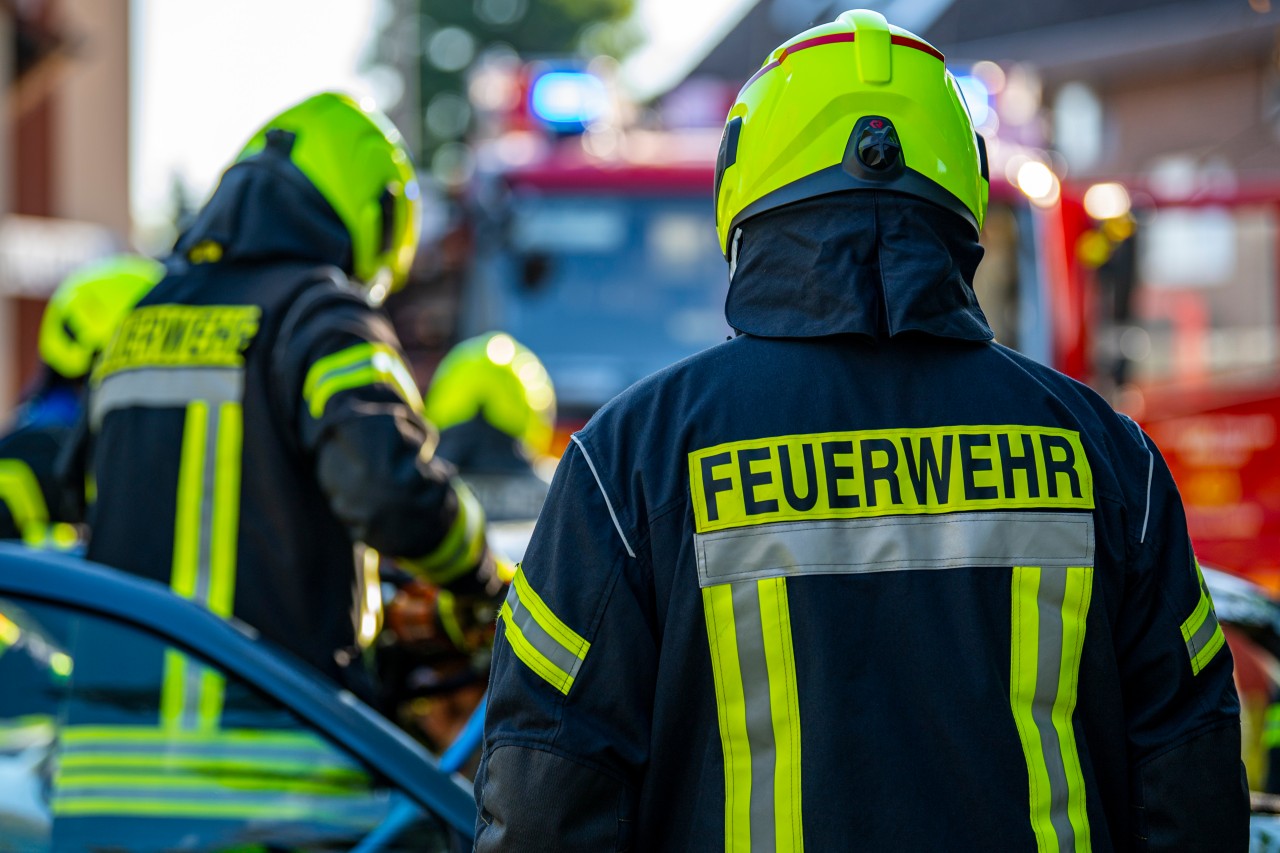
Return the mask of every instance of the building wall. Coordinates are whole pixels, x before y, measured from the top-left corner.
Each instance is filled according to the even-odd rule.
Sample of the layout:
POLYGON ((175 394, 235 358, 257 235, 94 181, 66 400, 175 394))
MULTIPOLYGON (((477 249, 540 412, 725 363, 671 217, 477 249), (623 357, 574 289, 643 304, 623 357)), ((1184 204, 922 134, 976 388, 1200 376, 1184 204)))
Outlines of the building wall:
POLYGON ((1265 114, 1277 95, 1277 78, 1269 63, 1213 71, 1187 70, 1143 83, 1115 88, 1103 94, 1107 146, 1101 170, 1127 176, 1148 170, 1158 158, 1174 155, 1190 156, 1204 164, 1211 161, 1231 166, 1243 179, 1250 173, 1269 173, 1273 179, 1280 174, 1280 136, 1265 114))
MULTIPOLYGON (((14 85, 2 79, 5 132, 0 133, 0 423, 6 420, 23 386, 30 381, 37 367, 36 342, 44 301, 63 276, 79 264, 127 245, 131 228, 128 191, 129 115, 129 0, 46 0, 37 8, 42 20, 61 35, 65 47, 14 85)), ((16 22, 0 11, 0 61, 6 58, 11 39, 3 37, 16 22)), ((9 69, 12 63, 3 61, 0 68, 9 69)))
POLYGON ((66 28, 81 44, 58 89, 54 103, 56 130, 54 141, 55 170, 52 179, 54 205, 57 216, 105 225, 126 239, 130 233, 128 152, 129 140, 129 0, 62 0, 61 11, 66 28))

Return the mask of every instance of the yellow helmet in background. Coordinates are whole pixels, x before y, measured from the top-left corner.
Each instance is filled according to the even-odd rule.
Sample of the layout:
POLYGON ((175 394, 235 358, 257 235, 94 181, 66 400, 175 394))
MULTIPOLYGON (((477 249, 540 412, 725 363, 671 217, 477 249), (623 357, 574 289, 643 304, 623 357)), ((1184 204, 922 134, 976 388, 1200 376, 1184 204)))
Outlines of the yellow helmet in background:
POLYGON ((988 202, 989 183, 984 142, 976 132, 957 83, 944 66, 942 53, 914 34, 889 24, 877 11, 855 10, 842 13, 834 22, 809 29, 775 49, 759 71, 743 86, 727 118, 718 160, 715 185, 717 229, 721 247, 727 258, 734 228, 751 217, 796 201, 847 190, 871 189, 888 190, 926 199, 958 214, 980 232, 988 202))
POLYGON ((237 163, 264 150, 271 131, 281 131, 293 137, 285 150, 293 164, 308 178, 337 214, 351 237, 353 256, 353 275, 379 297, 404 286, 419 242, 420 192, 411 158, 399 132, 385 115, 343 94, 329 92, 313 96, 275 116, 254 135, 237 158, 237 163))
POLYGON ((442 430, 481 416, 493 427, 521 442, 532 455, 547 454, 552 441, 555 419, 555 392, 544 366, 532 352, 505 333, 490 333, 463 341, 449 351, 434 374, 425 401, 426 418, 442 430))
POLYGON ((60 284, 50 299, 42 317, 38 343, 39 354, 44 363, 67 379, 78 379, 88 374, 96 357, 109 342, 120 324, 133 308, 165 275, 165 267, 157 261, 134 255, 119 255, 78 268, 60 284))

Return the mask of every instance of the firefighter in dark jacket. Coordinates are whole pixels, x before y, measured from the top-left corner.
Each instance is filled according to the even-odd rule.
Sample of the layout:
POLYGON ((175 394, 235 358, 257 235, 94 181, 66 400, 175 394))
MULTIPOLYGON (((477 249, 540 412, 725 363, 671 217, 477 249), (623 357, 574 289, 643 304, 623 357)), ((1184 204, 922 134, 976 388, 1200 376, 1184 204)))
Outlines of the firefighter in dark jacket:
POLYGON ((87 264, 71 273, 55 290, 43 314, 38 337, 39 371, 5 435, 0 436, 0 539, 20 539, 30 545, 44 547, 70 547, 76 543, 76 531, 71 525, 64 488, 57 475, 57 458, 71 440, 81 413, 85 383, 93 363, 133 305, 162 277, 164 267, 151 259, 130 255, 119 255, 87 264))
POLYGON ((988 191, 984 149, 938 50, 874 12, 858 9, 783 44, 742 89, 726 123, 716 185, 717 230, 731 267, 727 317, 739 336, 642 381, 608 405, 572 440, 500 617, 482 762, 476 779, 478 850, 1244 851, 1248 816, 1231 660, 1192 552, 1178 493, 1152 441, 1087 388, 995 343, 971 288, 988 191))
MULTIPOLYGON (((357 572, 352 545, 359 541, 459 596, 482 594, 491 569, 480 506, 447 466, 433 457, 436 440, 392 327, 375 303, 405 280, 418 241, 418 188, 406 149, 387 119, 344 96, 323 93, 282 112, 252 138, 168 260, 169 273, 126 319, 94 370, 87 407, 90 440, 82 455, 90 461, 97 496, 88 509, 90 559, 158 581, 225 617, 234 617, 351 688, 366 691, 361 649, 378 621, 376 560, 363 561, 373 577, 357 572)), ((63 750, 129 756, 128 745, 159 739, 173 755, 184 749, 232 749, 241 733, 280 725, 252 696, 241 695, 193 658, 174 653, 153 662, 157 675, 134 705, 152 710, 119 728, 81 691, 72 722, 86 727, 63 750)), ((82 644, 76 659, 77 679, 108 678, 113 651, 82 644)), ((146 794, 120 768, 111 808, 152 808, 146 794)), ((74 801, 78 788, 68 783, 59 787, 54 806, 84 819, 97 815, 98 801, 74 801)), ((169 804, 164 815, 177 821, 208 815, 210 810, 185 812, 169 804)), ((262 754, 262 773, 269 777, 271 756, 262 754)), ((218 819, 243 816, 229 808, 218 819)))

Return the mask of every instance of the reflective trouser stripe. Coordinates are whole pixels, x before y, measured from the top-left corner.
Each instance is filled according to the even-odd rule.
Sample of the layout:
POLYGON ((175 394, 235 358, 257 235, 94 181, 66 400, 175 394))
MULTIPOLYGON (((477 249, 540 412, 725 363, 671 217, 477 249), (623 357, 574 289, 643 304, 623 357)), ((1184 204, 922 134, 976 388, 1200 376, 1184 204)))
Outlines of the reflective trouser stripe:
POLYGON ((1216 655, 1225 644, 1225 636, 1218 622, 1210 595, 1197 560, 1194 564, 1200 589, 1200 595, 1196 607, 1191 615, 1181 626, 1181 632, 1187 648, 1193 675, 1198 675, 1216 655))
MULTIPOLYGON (((177 595, 193 600, 225 618, 233 614, 243 442, 243 410, 239 401, 196 401, 188 403, 184 427, 178 485, 171 585, 177 595)), ((161 709, 162 719, 168 727, 209 729, 218 726, 226 686, 221 675, 170 649, 166 653, 161 709)))
POLYGON ((330 399, 340 392, 370 385, 383 384, 392 387, 412 409, 419 412, 423 409, 421 396, 411 373, 398 353, 390 345, 378 343, 361 343, 317 360, 310 368, 304 381, 303 396, 312 418, 320 419, 330 399))
POLYGON ((725 851, 802 851, 801 753, 798 693, 785 577, 707 587, 702 590, 714 680, 725 770, 725 851))
POLYGON ((1093 568, 1046 569, 1021 566, 1012 571, 1011 656, 1010 702, 1027 765, 1030 801, 1030 819, 1039 853, 1089 853, 1091 846, 1083 777, 1072 720, 1077 698, 1078 682, 1093 575, 1093 568))
POLYGON ((0 504, 6 505, 17 529, 25 542, 31 545, 41 545, 47 537, 49 518, 47 506, 38 481, 31 468, 23 461, 16 459, 0 459, 0 504))

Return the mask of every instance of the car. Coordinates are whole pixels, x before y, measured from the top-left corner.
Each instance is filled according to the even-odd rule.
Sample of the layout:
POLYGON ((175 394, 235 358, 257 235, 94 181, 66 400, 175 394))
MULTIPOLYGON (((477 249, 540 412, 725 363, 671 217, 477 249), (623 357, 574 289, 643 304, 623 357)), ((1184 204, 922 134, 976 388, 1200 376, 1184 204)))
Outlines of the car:
POLYGON ((470 851, 477 810, 467 781, 443 771, 425 749, 352 694, 236 620, 223 619, 161 585, 71 556, 0 543, 0 850, 27 853, 56 850, 277 850, 470 851), (205 689, 204 699, 181 713, 168 714, 167 676, 177 663, 184 674, 176 687, 205 689))

